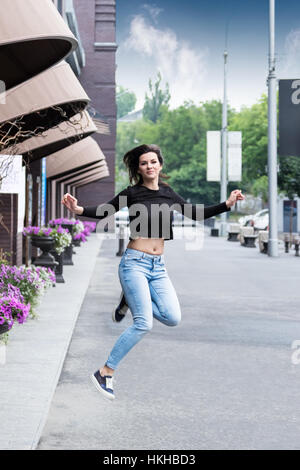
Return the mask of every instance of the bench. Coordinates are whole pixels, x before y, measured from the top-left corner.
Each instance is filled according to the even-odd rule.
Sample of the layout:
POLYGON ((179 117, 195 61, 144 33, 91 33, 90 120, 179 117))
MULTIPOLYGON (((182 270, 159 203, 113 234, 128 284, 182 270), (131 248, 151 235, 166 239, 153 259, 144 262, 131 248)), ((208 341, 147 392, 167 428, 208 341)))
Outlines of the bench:
POLYGON ((241 227, 239 236, 241 245, 247 247, 255 247, 255 241, 257 237, 256 233, 255 235, 254 232, 254 228, 252 227, 241 227))
POLYGON ((227 240, 230 241, 239 241, 238 238, 238 236, 240 232, 240 224, 236 223, 230 223, 228 229, 228 236, 227 240))
POLYGON ((260 230, 258 237, 259 247, 260 252, 266 254, 268 253, 268 245, 269 231, 260 230))

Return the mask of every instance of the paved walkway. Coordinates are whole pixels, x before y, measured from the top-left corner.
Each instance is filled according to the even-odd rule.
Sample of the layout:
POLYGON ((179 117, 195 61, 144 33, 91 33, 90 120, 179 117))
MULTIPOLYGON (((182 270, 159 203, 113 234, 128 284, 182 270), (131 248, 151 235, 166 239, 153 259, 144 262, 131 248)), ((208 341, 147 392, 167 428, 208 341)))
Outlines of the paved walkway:
POLYGON ((148 449, 300 449, 299 433, 300 421, 299 394, 300 364, 292 362, 293 342, 300 339, 300 306, 299 276, 300 260, 291 253, 285 254, 281 243, 278 258, 271 258, 255 249, 241 247, 239 243, 229 243, 225 239, 206 236, 203 251, 186 251, 183 240, 165 241, 165 256, 167 269, 177 291, 182 308, 182 323, 173 329, 154 321, 153 330, 124 358, 116 374, 116 400, 112 403, 101 396, 90 382, 89 376, 95 369, 103 364, 117 337, 131 322, 130 313, 120 325, 111 322, 111 311, 118 298, 120 289, 117 271, 119 258, 115 256, 117 242, 109 240, 103 242, 82 306, 38 449, 148 449))
POLYGON ((24 450, 35 449, 45 423, 51 402, 56 388, 78 315, 93 272, 101 242, 95 234, 91 234, 87 242, 75 248, 76 253, 73 257, 74 266, 64 266, 63 270, 65 283, 60 283, 48 290, 38 308, 39 318, 29 320, 22 325, 17 325, 11 330, 9 343, 6 349, 6 364, 0 366, 0 387, 1 395, 0 418, 0 450, 24 450))

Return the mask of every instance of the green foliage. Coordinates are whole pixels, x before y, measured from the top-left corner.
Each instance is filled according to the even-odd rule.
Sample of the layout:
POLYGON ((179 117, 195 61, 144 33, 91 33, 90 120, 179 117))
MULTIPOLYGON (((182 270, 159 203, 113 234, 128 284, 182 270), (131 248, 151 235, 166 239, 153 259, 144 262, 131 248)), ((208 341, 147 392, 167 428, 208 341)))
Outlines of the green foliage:
POLYGON ((127 90, 124 87, 120 86, 117 89, 116 95, 117 115, 117 119, 118 119, 124 116, 133 110, 134 110, 136 102, 136 97, 134 93, 127 90))
POLYGON ((292 200, 296 196, 300 197, 300 157, 280 157, 279 162, 280 170, 278 174, 278 185, 281 191, 292 200))
POLYGON ((267 97, 264 93, 258 102, 251 107, 243 107, 240 112, 235 114, 232 118, 229 128, 232 131, 242 131, 242 187, 250 190, 252 185, 256 179, 266 174, 266 168, 268 157, 268 121, 267 117, 268 113, 268 106, 267 97))
POLYGON ((10 263, 11 262, 7 259, 10 258, 10 260, 12 256, 12 252, 8 252, 3 250, 3 248, 1 248, 0 251, 0 264, 9 265, 10 263))
MULTIPOLYGON (((117 165, 116 175, 121 175, 121 182, 118 181, 116 192, 128 185, 127 173, 122 160, 124 154, 130 149, 143 143, 151 143, 158 144, 162 150, 164 158, 164 172, 170 176, 168 183, 172 185, 173 189, 192 202, 212 204, 219 200, 220 195, 219 182, 206 182, 206 131, 219 129, 222 121, 222 102, 215 100, 208 102, 202 103, 197 107, 191 100, 174 110, 162 109, 160 120, 155 123, 149 120, 141 119, 131 123, 119 121, 117 129, 116 160, 117 165)), ((235 112, 229 108, 229 120, 235 112)))
POLYGON ((266 203, 268 202, 268 179, 267 175, 262 175, 262 176, 255 180, 252 186, 252 188, 251 193, 256 197, 261 197, 263 202, 266 203))
POLYGON ((155 83, 153 88, 151 79, 149 79, 149 84, 150 96, 148 96, 146 92, 145 97, 145 101, 143 111, 143 118, 151 121, 155 123, 161 118, 163 111, 167 109, 169 100, 170 100, 169 87, 168 82, 166 85, 166 90, 164 91, 160 89, 161 75, 158 71, 158 79, 155 83))
MULTIPOLYGON (((164 158, 164 172, 170 176, 168 182, 176 192, 196 203, 214 204, 219 201, 220 193, 220 183, 206 181, 206 132, 210 130, 220 130, 222 126, 222 102, 218 100, 202 102, 197 105, 190 100, 175 109, 169 110, 167 106, 161 106, 159 119, 154 122, 147 118, 130 123, 118 123, 117 136, 117 157, 118 175, 122 176, 122 182, 125 183, 127 173, 122 161, 123 155, 131 148, 144 143, 155 143, 161 147, 164 158)), ((256 104, 250 107, 242 107, 239 113, 228 106, 228 131, 242 131, 242 182, 228 182, 228 195, 234 189, 241 188, 243 192, 262 197, 265 203, 268 199, 268 177, 267 173, 268 153, 268 102, 267 97, 264 93, 256 104)), ((300 195, 300 158, 281 158, 278 179, 278 188, 286 194, 295 194, 300 195)))

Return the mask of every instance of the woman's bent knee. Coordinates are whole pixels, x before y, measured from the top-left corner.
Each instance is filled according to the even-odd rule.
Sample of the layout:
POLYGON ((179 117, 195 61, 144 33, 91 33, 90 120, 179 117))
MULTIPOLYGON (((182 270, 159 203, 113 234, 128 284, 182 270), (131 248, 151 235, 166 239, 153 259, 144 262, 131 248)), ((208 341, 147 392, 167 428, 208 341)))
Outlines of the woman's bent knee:
POLYGON ((179 316, 178 318, 174 318, 170 319, 169 323, 167 324, 170 326, 176 326, 181 322, 181 318, 179 316))
POLYGON ((151 330, 153 326, 153 322, 142 319, 135 319, 134 322, 134 327, 138 330, 145 333, 151 331, 151 330))
POLYGON ((181 321, 181 311, 174 313, 170 315, 169 316, 168 322, 168 326, 177 326, 181 321))

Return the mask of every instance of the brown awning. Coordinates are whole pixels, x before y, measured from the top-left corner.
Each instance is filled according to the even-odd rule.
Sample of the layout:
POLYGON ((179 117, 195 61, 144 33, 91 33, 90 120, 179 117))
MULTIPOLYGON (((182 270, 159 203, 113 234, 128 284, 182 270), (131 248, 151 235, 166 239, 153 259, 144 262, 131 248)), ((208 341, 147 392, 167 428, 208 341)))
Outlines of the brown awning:
POLYGON ((63 192, 68 192, 71 194, 75 195, 76 189, 79 187, 84 185, 98 180, 109 176, 110 175, 108 167, 104 165, 103 168, 99 168, 99 174, 85 178, 79 182, 75 182, 74 184, 69 184, 65 185, 65 188, 63 192))
POLYGON ((100 169, 107 166, 105 161, 101 161, 91 165, 91 166, 85 169, 77 171, 72 174, 56 179, 55 180, 56 183, 68 184, 72 183, 79 182, 88 177, 98 174, 100 169))
MULTIPOLYGON (((103 163, 103 167, 98 169, 97 173, 94 174, 86 177, 81 180, 71 182, 67 184, 65 183, 59 183, 58 185, 59 189, 58 191, 59 197, 59 201, 60 201, 63 194, 67 192, 71 193, 70 194, 74 193, 74 190, 78 187, 89 183, 103 178, 109 176, 108 167, 104 164, 103 163)), ((65 207, 61 204, 58 211, 62 217, 65 211, 65 207)))
POLYGON ((62 195, 66 192, 70 192, 64 190, 65 185, 72 184, 74 185, 82 181, 85 181, 92 177, 97 177, 97 179, 101 178, 104 170, 108 169, 105 159, 91 164, 89 168, 82 169, 78 169, 68 175, 61 176, 57 178, 52 178, 48 180, 50 184, 48 187, 48 198, 49 204, 51 200, 50 211, 50 218, 54 218, 56 214, 61 212, 60 203, 62 195))
POLYGON ((106 164, 105 160, 100 160, 98 161, 93 163, 84 168, 79 168, 71 171, 66 174, 61 175, 57 175, 52 178, 48 178, 48 180, 57 182, 66 181, 74 177, 78 179, 85 178, 87 173, 88 172, 92 170, 98 169, 101 165, 101 167, 105 165, 106 164))
POLYGON ((99 169, 99 173, 96 175, 89 177, 88 177, 77 183, 71 185, 71 186, 78 187, 97 180, 102 178, 107 177, 110 175, 108 167, 103 166, 103 169, 99 169))
POLYGON ((6 104, 1 106, 0 123, 1 121, 1 135, 9 135, 11 139, 6 146, 3 142, 2 150, 7 149, 17 142, 20 143, 33 136, 33 132, 39 133, 57 125, 62 122, 68 120, 77 113, 85 109, 90 100, 71 68, 64 60, 62 62, 31 79, 13 88, 6 93, 6 104), (18 130, 21 130, 21 135, 18 136, 18 130))
POLYGON ((64 185, 63 193, 67 192, 71 192, 72 188, 75 187, 79 187, 91 182, 101 179, 105 177, 109 176, 109 171, 107 165, 103 164, 103 166, 98 168, 96 172, 85 177, 81 179, 76 180, 69 182, 59 183, 64 185))
POLYGON ((78 168, 87 166, 100 160, 105 159, 105 157, 97 142, 91 137, 87 137, 53 154, 47 156, 46 163, 46 173, 47 179, 78 168))
MULTIPOLYGON (((47 156, 65 148, 82 139, 89 136, 96 131, 96 127, 86 110, 82 112, 74 116, 68 121, 60 124, 54 128, 47 130, 44 134, 26 140, 20 144, 16 145, 13 149, 13 154, 22 154, 25 162, 33 161, 47 156)), ((10 148, 9 147, 0 153, 9 154, 10 148)))
POLYGON ((78 44, 76 39, 59 13, 51 0, 1 0, 0 11, 0 51, 1 79, 5 84, 7 90, 31 78, 37 74, 47 69, 60 61, 76 48, 78 44))

